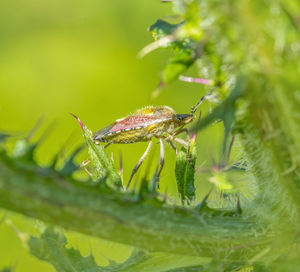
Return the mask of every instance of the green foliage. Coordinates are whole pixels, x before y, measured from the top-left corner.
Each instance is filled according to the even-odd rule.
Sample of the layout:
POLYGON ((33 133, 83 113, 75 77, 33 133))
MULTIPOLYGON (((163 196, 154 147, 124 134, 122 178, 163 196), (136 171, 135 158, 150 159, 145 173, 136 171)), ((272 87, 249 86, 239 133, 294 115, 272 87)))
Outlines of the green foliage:
POLYGON ((245 79, 242 77, 238 79, 238 80, 234 88, 231 92, 227 99, 215 108, 212 113, 211 113, 205 118, 200 122, 194 125, 191 129, 192 133, 200 130, 211 124, 215 121, 222 120, 224 125, 224 131, 223 152, 223 156, 227 155, 226 154, 227 146, 228 139, 230 135, 233 123, 235 118, 236 106, 237 101, 243 94, 245 90, 245 79))
POLYGON ((9 267, 2 269, 1 272, 12 272, 15 270, 12 268, 9 267))
POLYGON ((194 177, 195 173, 196 154, 196 150, 195 139, 192 139, 191 144, 190 142, 189 150, 183 147, 181 149, 178 153, 176 157, 175 175, 177 182, 177 186, 180 197, 183 202, 187 199, 187 200, 191 201, 194 199, 195 195, 194 177))
MULTIPOLYGON (((258 250, 270 239, 264 236, 262 227, 257 228, 257 223, 250 218, 236 218, 232 215, 210 209, 210 213, 200 212, 192 207, 187 209, 180 206, 169 205, 158 194, 153 192, 153 186, 142 186, 138 193, 120 191, 118 187, 112 186, 100 186, 96 183, 77 181, 71 175, 67 176, 61 175, 60 170, 39 166, 34 160, 29 164, 23 160, 8 156, 7 152, 3 150, 0 154, 0 203, 1 207, 15 211, 54 224, 73 230, 115 241, 130 244, 134 246, 152 251, 161 251, 192 256, 201 256, 210 257, 215 253, 216 245, 227 246, 234 249, 229 252, 219 252, 219 256, 234 257, 238 253, 241 259, 247 256, 248 250, 240 250, 239 245, 245 243, 254 228, 256 232, 256 237, 249 248, 250 252, 258 250)), ((100 184, 106 184, 103 180, 100 184)))
POLYGON ((112 161, 109 157, 104 150, 104 147, 95 143, 92 138, 93 136, 92 132, 83 125, 78 117, 74 116, 78 121, 80 125, 81 125, 86 144, 87 144, 91 163, 92 164, 93 178, 98 181, 106 181, 111 182, 115 185, 119 187, 121 186, 121 179, 118 173, 115 169, 114 165, 112 161))
POLYGON ((67 241, 64 235, 60 233, 56 232, 51 228, 47 228, 40 238, 31 236, 28 242, 29 247, 32 254, 40 259, 44 261, 50 262, 55 268, 59 272, 82 271, 101 271, 96 264, 92 255, 85 257, 81 256, 80 252, 73 248, 66 248, 67 241))
POLYGON ((36 147, 36 145, 34 144, 30 144, 30 143, 27 138, 23 139, 22 139, 17 142, 13 151, 13 152, 12 156, 28 162, 32 162, 33 160, 33 154, 36 147))
POLYGON ((151 26, 150 26, 149 30, 151 31, 154 38, 157 41, 166 39, 166 42, 162 42, 162 46, 168 49, 172 49, 174 54, 169 60, 162 72, 160 85, 154 94, 155 96, 164 85, 171 82, 175 80, 182 74, 188 70, 193 64, 198 57, 198 52, 197 44, 194 42, 193 37, 189 37, 184 33, 191 31, 190 27, 183 22, 176 24, 171 24, 163 20, 159 20, 151 26))
MULTIPOLYGON (((177 24, 171 24, 163 20, 159 19, 154 24, 149 27, 149 32, 150 30, 152 34, 154 39, 157 40, 158 40, 168 35, 169 35, 173 34, 176 29, 181 25, 181 23, 177 24)), ((167 46, 175 46, 175 44, 174 44, 170 43, 172 44, 167 44, 167 46)))
POLYGON ((53 228, 47 227, 42 233, 40 237, 31 236, 28 241, 28 245, 30 250, 33 255, 42 260, 50 263, 55 267, 56 271, 61 272, 77 271, 84 272, 88 271, 92 272, 105 271, 103 272, 116 271, 121 271, 125 272, 134 271, 149 272, 154 270, 158 272, 168 271, 187 270, 191 267, 200 269, 203 267, 197 265, 205 263, 205 259, 176 255, 171 255, 163 253, 147 253, 143 251, 135 249, 131 254, 127 260, 122 263, 117 263, 111 260, 107 266, 101 266, 97 265, 92 254, 85 257, 81 255, 80 251, 69 246, 66 238, 63 233, 53 228), (176 257, 177 261, 173 261, 176 257))
POLYGON ((10 134, 5 132, 0 131, 0 145, 1 143, 6 141, 9 136, 10 138, 10 134))
POLYGON ((165 83, 169 83, 175 80, 183 73, 188 70, 189 67, 193 64, 194 60, 189 50, 184 50, 186 51, 179 52, 175 54, 175 56, 171 58, 165 67, 162 74, 162 82, 165 83))
MULTIPOLYGON (((209 169, 211 175, 208 179, 219 188, 221 199, 225 201, 228 195, 239 195, 243 190, 250 195, 241 210, 238 202, 236 210, 229 210, 217 205, 211 205, 209 192, 202 200, 196 200, 194 183, 196 152, 196 144, 192 142, 189 150, 181 149, 177 154, 175 172, 179 194, 185 205, 176 205, 156 192, 152 182, 149 189, 148 180, 143 179, 140 189, 136 192, 125 192, 121 190, 121 179, 104 148, 93 143, 91 131, 82 125, 84 135, 92 165, 93 181, 80 182, 72 176, 76 169, 73 159, 80 149, 75 150, 63 168, 41 167, 35 161, 33 155, 37 145, 31 143, 26 139, 18 142, 12 154, 3 147, 0 154, 0 206, 54 224, 94 236, 128 244, 153 252, 166 252, 162 255, 136 250, 124 264, 112 264, 104 269, 116 268, 120 271, 144 266, 148 262, 150 268, 157 260, 165 265, 155 271, 241 271, 249 269, 280 271, 296 271, 299 266, 300 180, 300 166, 299 78, 297 74, 299 67, 300 28, 296 17, 300 8, 298 1, 286 3, 279 1, 256 1, 250 0, 235 2, 181 0, 173 2, 178 21, 177 25, 160 20, 150 27, 156 41, 145 52, 161 47, 173 51, 173 56, 164 68, 160 87, 175 80, 193 65, 197 66, 199 74, 211 79, 216 87, 215 94, 222 101, 199 123, 192 125, 190 132, 195 133, 221 120, 224 126, 224 138, 220 161, 217 169, 209 169), (239 152, 244 169, 237 174, 251 176, 252 187, 242 186, 228 178, 234 167, 228 166, 228 138, 234 135, 241 146, 239 152), (180 259, 177 254, 183 254, 181 267, 174 265, 174 259, 180 259), (193 199, 200 203, 193 208, 194 203, 193 199), (204 261, 198 256, 209 258, 204 261)), ((40 258, 51 262, 60 271, 68 271, 64 265, 82 265, 86 268, 98 269, 92 256, 82 257, 78 251, 66 247, 66 238, 48 229, 40 238, 30 238, 31 251, 40 258)), ((2 133, 0 137, 2 142, 8 137, 2 133)))

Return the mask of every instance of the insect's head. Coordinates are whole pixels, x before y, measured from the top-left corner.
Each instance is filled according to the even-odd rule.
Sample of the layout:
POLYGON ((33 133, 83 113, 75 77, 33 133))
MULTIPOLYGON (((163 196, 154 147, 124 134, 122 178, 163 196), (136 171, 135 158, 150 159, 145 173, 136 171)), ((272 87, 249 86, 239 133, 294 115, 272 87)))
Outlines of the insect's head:
POLYGON ((177 114, 176 117, 183 125, 187 124, 193 121, 195 117, 195 115, 191 114, 177 114))
POLYGON ((109 136, 110 131, 114 125, 116 123, 114 123, 110 125, 105 127, 102 129, 94 133, 93 137, 93 141, 98 142, 106 142, 105 138, 108 134, 109 136))
POLYGON ((93 141, 98 142, 105 142, 105 141, 101 136, 101 135, 94 134, 93 137, 93 141))

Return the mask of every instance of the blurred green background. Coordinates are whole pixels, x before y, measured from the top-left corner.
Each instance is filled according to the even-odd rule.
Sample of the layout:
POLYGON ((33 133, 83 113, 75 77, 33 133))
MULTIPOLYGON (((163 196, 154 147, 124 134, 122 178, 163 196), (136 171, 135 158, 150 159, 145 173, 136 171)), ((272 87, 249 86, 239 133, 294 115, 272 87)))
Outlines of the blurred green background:
MULTIPOLYGON (((189 113, 190 109, 208 91, 203 86, 179 82, 167 86, 158 98, 150 101, 151 94, 159 82, 159 72, 163 67, 169 54, 162 49, 152 53, 141 60, 136 58, 138 51, 153 40, 147 28, 157 20, 171 14, 172 5, 161 3, 157 0, 103 1, 90 0, 84 1, 64 0, 41 1, 35 0, 0 1, 0 129, 13 132, 26 134, 40 118, 45 117, 35 139, 54 121, 53 128, 35 156, 40 163, 46 165, 61 148, 65 144, 66 156, 83 141, 79 125, 67 112, 75 113, 93 132, 130 113, 149 104, 158 105, 167 105, 173 108, 179 113, 189 113)), ((2 222, 0 226, 0 269, 6 266, 15 265, 15 271, 55 271, 51 266, 32 257, 16 234, 12 227, 2 222)), ((97 239, 93 239, 76 233, 68 233, 72 246, 80 248, 85 255, 92 251, 100 265, 108 263, 106 257, 120 262, 128 257, 132 248, 97 239)), ((222 128, 219 124, 198 136, 199 155, 198 164, 210 163, 207 159, 219 150, 222 128)), ((124 176, 126 182, 134 166, 146 148, 146 143, 110 146, 107 151, 112 153, 118 166, 119 151, 122 151, 124 162, 124 176)), ((176 191, 174 171, 175 157, 174 151, 166 147, 166 165, 161 178, 161 191, 168 190, 169 196, 176 196, 176 191)), ((20 231, 32 233, 37 222, 18 215, 7 213, 7 217, 20 231)), ((143 175, 149 164, 149 159, 140 171, 139 176, 143 175)), ((78 162, 85 160, 87 155, 84 151, 78 158, 78 162)), ((158 157, 158 144, 150 155, 158 157)), ((191 69, 190 75, 196 75, 195 70, 191 69)), ((209 106, 203 105, 204 114, 209 106)), ((150 165, 152 173, 156 165, 150 165)), ((0 216, 5 212, 1 211, 0 216)))

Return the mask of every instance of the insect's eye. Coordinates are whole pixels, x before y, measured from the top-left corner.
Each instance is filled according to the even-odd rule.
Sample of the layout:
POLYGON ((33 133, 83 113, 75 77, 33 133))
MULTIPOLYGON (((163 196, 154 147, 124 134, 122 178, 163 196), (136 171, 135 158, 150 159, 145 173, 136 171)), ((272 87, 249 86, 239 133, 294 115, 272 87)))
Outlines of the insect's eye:
POLYGON ((105 142, 103 138, 102 137, 98 135, 94 135, 93 137, 93 141, 100 142, 105 142))
POLYGON ((191 122, 194 118, 194 115, 190 114, 177 114, 176 117, 179 121, 186 123, 187 123, 191 122))

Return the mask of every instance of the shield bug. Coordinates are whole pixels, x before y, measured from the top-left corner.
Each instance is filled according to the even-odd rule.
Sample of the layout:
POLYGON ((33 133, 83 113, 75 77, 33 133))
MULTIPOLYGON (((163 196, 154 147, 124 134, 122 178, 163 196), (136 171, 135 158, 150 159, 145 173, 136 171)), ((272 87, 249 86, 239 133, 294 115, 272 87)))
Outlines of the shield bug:
POLYGON ((175 137, 182 132, 187 132, 185 126, 194 120, 195 116, 194 114, 199 106, 214 89, 212 89, 207 95, 203 96, 196 106, 192 107, 191 114, 178 114, 171 108, 167 106, 149 106, 136 111, 136 112, 124 118, 116 120, 115 122, 94 133, 93 140, 98 143, 102 142, 107 143, 106 147, 111 144, 127 144, 139 142, 149 142, 146 150, 134 168, 132 172, 126 188, 127 190, 134 175, 142 164, 149 152, 152 144, 152 138, 154 137, 158 139, 160 144, 160 167, 157 173, 157 184, 164 165, 164 141, 168 143, 176 152, 177 150, 174 141, 187 147, 190 144, 182 139, 175 137))

